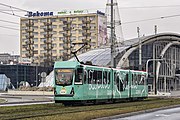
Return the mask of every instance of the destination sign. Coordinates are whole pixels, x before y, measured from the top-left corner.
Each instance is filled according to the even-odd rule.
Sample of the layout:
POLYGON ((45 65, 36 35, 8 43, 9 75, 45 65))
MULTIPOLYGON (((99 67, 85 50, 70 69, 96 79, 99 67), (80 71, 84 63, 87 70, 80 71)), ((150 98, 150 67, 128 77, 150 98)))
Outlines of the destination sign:
POLYGON ((61 72, 68 73, 72 73, 74 71, 71 69, 58 69, 57 72, 61 72))

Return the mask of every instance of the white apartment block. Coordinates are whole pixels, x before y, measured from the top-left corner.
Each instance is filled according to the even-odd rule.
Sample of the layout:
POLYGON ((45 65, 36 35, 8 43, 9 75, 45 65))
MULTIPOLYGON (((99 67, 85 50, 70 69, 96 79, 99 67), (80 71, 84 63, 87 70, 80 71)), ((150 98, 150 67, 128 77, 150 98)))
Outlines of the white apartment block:
POLYGON ((63 60, 67 60, 74 56, 70 53, 80 48, 84 43, 88 43, 87 44, 78 54, 82 53, 108 43, 107 38, 107 31, 106 16, 101 14, 95 13, 90 13, 88 14, 76 14, 70 15, 48 16, 38 16, 26 18, 21 18, 20 21, 20 55, 22 59, 29 59, 34 63, 41 65, 47 65, 45 66, 52 65, 53 61, 63 60))

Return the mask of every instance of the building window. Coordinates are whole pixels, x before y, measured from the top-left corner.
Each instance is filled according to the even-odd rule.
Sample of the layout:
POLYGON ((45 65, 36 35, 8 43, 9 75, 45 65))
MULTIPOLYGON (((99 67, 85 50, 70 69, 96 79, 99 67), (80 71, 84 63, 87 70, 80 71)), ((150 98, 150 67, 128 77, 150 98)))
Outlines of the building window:
POLYGON ((38 38, 32 39, 34 40, 34 42, 38 42, 38 38))
POLYGON ((55 54, 58 52, 55 50, 53 50, 52 53, 55 54))
POLYGON ((42 44, 41 43, 40 48, 42 48, 46 47, 46 44, 42 44))
POLYGON ((78 24, 78 28, 80 28, 81 30, 82 26, 85 26, 82 24, 78 24))
POLYGON ((41 29, 47 28, 44 26, 40 26, 40 30, 41 29))
POLYGON ((92 17, 92 16, 88 18, 92 21, 96 20, 95 19, 95 17, 92 17))
POLYGON ((38 32, 33 32, 33 35, 38 35, 38 32))
POLYGON ((65 27, 65 25, 59 25, 59 28, 61 28, 65 27))
POLYGON ((57 44, 53 44, 53 48, 56 48, 57 46, 57 44))
POLYGON ((53 31, 53 35, 56 35, 57 33, 57 31, 53 31))
POLYGON ((35 44, 33 45, 36 50, 38 48, 38 44, 35 44))
POLYGON ((44 19, 41 19, 40 22, 46 22, 48 20, 44 19))
POLYGON ((38 23, 38 19, 33 19, 32 22, 37 23, 38 23))
POLYGON ((57 25, 52 25, 52 28, 57 28, 57 25))
POLYGON ((63 53, 64 50, 59 50, 59 53, 63 53))
POLYGON ((53 37, 52 40, 52 42, 56 42, 56 37, 53 37))
POLYGON ((40 35, 42 35, 46 34, 46 32, 40 32, 40 35))
POLYGON ((63 18, 58 19, 61 21, 65 21, 67 19, 63 18))
POLYGON ((60 34, 66 33, 63 31, 59 31, 59 35, 60 34))
POLYGON ((84 20, 84 17, 79 17, 78 20, 80 21, 84 20))
POLYGON ((40 41, 43 42, 47 39, 44 38, 41 38, 40 41))
POLYGON ((74 30, 70 32, 73 34, 76 34, 76 31, 74 30))
POLYGON ((38 26, 33 26, 33 27, 35 30, 38 29, 38 26))
POLYGON ((52 22, 56 22, 56 18, 52 18, 51 21, 52 22))
POLYGON ((62 41, 64 40, 64 37, 59 37, 59 40, 62 41))
POLYGON ((41 55, 42 54, 47 52, 44 50, 40 50, 41 55))
POLYGON ((63 47, 64 45, 65 44, 61 43, 60 42, 59 47, 63 47))

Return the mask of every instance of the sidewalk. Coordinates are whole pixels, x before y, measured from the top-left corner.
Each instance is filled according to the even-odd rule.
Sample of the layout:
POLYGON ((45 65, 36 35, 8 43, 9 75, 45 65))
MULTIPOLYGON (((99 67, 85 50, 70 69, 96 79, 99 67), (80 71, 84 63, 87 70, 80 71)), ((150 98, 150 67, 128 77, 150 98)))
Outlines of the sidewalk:
POLYGON ((54 92, 53 94, 53 91, 48 92, 46 91, 24 91, 12 90, 8 90, 10 91, 4 93, 2 94, 6 94, 9 95, 7 94, 12 95, 45 95, 50 96, 48 95, 53 96, 54 92))
POLYGON ((180 91, 176 91, 166 92, 159 92, 158 90, 157 95, 151 94, 147 95, 150 97, 180 97, 180 91))

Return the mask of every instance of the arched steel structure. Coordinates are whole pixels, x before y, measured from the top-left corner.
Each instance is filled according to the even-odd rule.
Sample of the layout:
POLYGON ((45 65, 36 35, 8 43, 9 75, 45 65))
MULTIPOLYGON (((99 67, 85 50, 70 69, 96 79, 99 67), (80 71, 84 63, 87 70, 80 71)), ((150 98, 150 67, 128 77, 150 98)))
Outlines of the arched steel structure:
MULTIPOLYGON (((150 86, 152 86, 152 91, 156 91, 156 87, 158 91, 165 91, 175 89, 175 90, 180 89, 180 77, 176 76, 176 72, 180 69, 180 36, 179 34, 169 33, 160 33, 162 34, 153 35, 141 38, 143 49, 142 47, 142 51, 145 51, 142 58, 144 66, 145 68, 146 64, 145 66, 147 60, 150 59, 154 60, 150 66, 148 66, 151 72, 150 79, 150 86), (159 59, 164 59, 164 61, 155 61, 159 59), (147 54, 150 53, 150 55, 147 54), (146 48, 151 48, 149 49, 146 48)), ((138 63, 139 55, 138 57, 139 51, 138 53, 139 48, 139 44, 138 39, 132 39, 137 42, 134 42, 127 50, 126 48, 126 53, 122 55, 122 56, 117 64, 117 68, 125 68, 138 69, 138 63), (124 66, 126 61, 129 61, 130 66, 124 66), (130 65, 135 61, 137 62, 134 65, 130 65), (135 57, 134 58, 134 59, 131 58, 135 57)))
MULTIPOLYGON (((149 78, 148 83, 150 87, 149 88, 150 91, 156 91, 155 87, 159 91, 167 91, 171 89, 175 90, 180 89, 180 38, 180 34, 168 33, 161 33, 159 34, 141 37, 142 49, 142 54, 141 52, 142 60, 142 70, 146 70, 146 61, 151 60, 148 65, 149 78), (166 59, 160 63, 161 62, 159 62, 155 60, 162 59, 166 59)), ((115 63, 117 66, 117 68, 130 69, 140 70, 139 69, 139 40, 140 39, 137 38, 133 39, 124 41, 124 45, 116 48, 117 53, 115 59, 115 63)), ((109 66, 111 62, 111 52, 109 47, 105 47, 107 48, 101 48, 89 51, 78 56, 79 59, 85 63, 87 61, 91 61, 93 64, 101 66, 109 66)))

